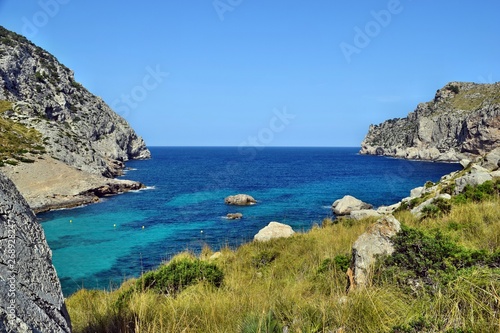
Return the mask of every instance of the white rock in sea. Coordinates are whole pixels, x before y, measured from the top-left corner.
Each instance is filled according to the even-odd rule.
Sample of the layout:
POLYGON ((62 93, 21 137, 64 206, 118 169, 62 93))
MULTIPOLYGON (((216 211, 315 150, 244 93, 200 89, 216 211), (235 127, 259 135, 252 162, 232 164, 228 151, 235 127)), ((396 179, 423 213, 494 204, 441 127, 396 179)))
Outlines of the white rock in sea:
POLYGON ((336 215, 347 215, 356 210, 360 210, 369 209, 373 208, 373 206, 369 204, 365 203, 358 199, 350 195, 346 195, 341 199, 335 201, 332 205, 332 209, 336 215))
POLYGON ((242 213, 228 213, 226 217, 228 218, 226 219, 233 220, 240 219, 244 216, 243 215, 242 213))
POLYGON ((229 205, 236 205, 240 206, 251 205, 255 204, 257 202, 252 196, 245 194, 236 194, 238 195, 229 196, 225 198, 225 203, 229 205))
POLYGON ((291 236, 295 233, 292 228, 288 225, 277 222, 270 222, 267 226, 260 230, 254 237, 254 241, 268 241, 272 239, 281 238, 286 238, 291 236))

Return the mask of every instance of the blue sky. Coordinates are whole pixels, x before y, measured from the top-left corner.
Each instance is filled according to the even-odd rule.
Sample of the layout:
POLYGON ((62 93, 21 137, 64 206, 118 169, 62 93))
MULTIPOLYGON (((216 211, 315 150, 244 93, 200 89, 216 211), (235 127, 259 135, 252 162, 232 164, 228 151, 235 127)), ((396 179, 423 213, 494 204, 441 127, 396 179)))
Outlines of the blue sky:
POLYGON ((296 0, 172 0, 120 1, 42 0, 38 1, 0 0, 0 24, 27 37, 56 56, 64 64, 74 70, 76 79, 122 114, 150 146, 166 145, 173 146, 207 145, 212 146, 236 146, 244 144, 267 146, 359 146, 370 124, 397 117, 403 117, 420 103, 431 100, 436 90, 451 81, 495 82, 500 80, 499 1, 401 0, 370 1, 296 0))

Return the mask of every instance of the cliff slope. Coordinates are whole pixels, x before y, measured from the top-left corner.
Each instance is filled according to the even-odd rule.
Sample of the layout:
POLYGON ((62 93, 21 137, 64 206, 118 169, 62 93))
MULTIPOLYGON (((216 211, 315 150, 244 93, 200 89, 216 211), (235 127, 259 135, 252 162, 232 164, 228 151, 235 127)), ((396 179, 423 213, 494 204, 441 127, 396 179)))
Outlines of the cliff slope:
POLYGON ((125 160, 150 158, 150 153, 145 144, 124 119, 110 109, 100 98, 95 96, 74 80, 73 72, 58 62, 56 58, 19 35, 9 31, 0 26, 0 166, 5 174, 13 181, 32 209, 37 212, 66 207, 72 207, 97 201, 99 197, 142 188, 142 184, 110 179, 122 173, 125 160))
POLYGON ((2 121, 27 127, 34 133, 32 137, 40 151, 44 151, 53 157, 80 170, 109 177, 119 174, 124 162, 130 159, 145 159, 151 156, 142 139, 130 127, 125 120, 110 109, 102 99, 93 95, 75 80, 72 71, 58 62, 56 58, 19 35, 0 27, 0 91, 0 101, 11 104, 0 109, 2 121))
POLYGON ((488 84, 481 84, 461 82, 452 82, 437 91, 434 99, 429 102, 419 104, 415 111, 411 112, 407 117, 388 120, 378 125, 371 125, 367 134, 362 143, 361 154, 369 154, 390 156, 411 159, 446 161, 458 161, 464 158, 474 158, 484 154, 500 146, 500 83, 488 84))
POLYGON ((0 332, 71 332, 71 326, 59 281, 51 260, 51 251, 48 246, 42 228, 37 221, 29 206, 10 180, 0 172, 0 332))

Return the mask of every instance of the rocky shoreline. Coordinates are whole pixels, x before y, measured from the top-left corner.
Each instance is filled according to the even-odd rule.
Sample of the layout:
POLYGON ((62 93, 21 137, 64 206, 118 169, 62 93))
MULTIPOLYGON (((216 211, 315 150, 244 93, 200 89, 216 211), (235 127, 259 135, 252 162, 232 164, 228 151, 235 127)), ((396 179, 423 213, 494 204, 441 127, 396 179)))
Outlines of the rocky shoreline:
POLYGON ((31 208, 36 214, 52 210, 68 208, 73 208, 99 202, 101 198, 109 196, 145 188, 143 183, 127 180, 112 179, 82 171, 68 165, 51 157, 46 156, 42 159, 38 159, 33 163, 25 164, 21 164, 17 166, 6 166, 1 170, 6 176, 12 180, 31 208))

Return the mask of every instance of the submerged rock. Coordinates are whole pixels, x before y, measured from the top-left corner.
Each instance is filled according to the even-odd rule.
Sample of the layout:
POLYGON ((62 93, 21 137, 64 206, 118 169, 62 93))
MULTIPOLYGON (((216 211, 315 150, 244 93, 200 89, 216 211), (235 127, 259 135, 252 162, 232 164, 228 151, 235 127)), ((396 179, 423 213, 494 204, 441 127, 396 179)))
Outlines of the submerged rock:
POLYGON ((243 214, 239 213, 228 213, 226 217, 228 218, 226 219, 232 220, 241 219, 243 216, 243 214))
POLYGON ((267 226, 260 230, 254 237, 254 241, 268 241, 272 239, 281 238, 286 238, 291 236, 295 233, 292 228, 288 225, 277 222, 270 222, 267 226))
POLYGON ((246 194, 236 194, 238 195, 229 196, 225 198, 225 203, 229 205, 236 205, 240 206, 251 205, 256 204, 257 201, 251 196, 246 194))

